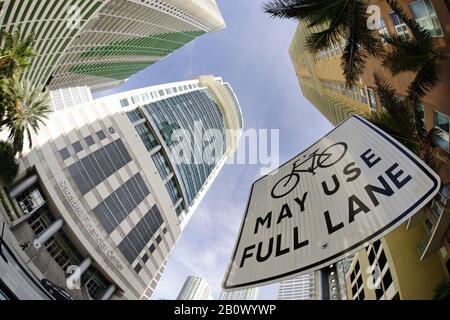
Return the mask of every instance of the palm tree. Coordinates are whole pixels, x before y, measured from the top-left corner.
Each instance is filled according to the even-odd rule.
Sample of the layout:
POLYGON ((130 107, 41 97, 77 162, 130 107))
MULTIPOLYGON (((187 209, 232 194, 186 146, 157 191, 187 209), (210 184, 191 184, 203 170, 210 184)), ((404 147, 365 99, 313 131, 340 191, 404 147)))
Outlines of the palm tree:
POLYGON ((417 111, 416 102, 409 97, 401 97, 383 77, 379 74, 375 72, 374 78, 380 100, 384 110, 376 113, 367 114, 366 118, 378 127, 396 139, 406 147, 425 161, 432 169, 437 170, 437 165, 435 161, 433 148, 437 146, 435 142, 440 135, 439 129, 433 129, 427 132, 421 119, 417 120, 417 111))
POLYGON ((9 185, 14 179, 17 175, 19 169, 19 165, 15 158, 16 153, 14 149, 8 142, 0 141, 0 185, 9 185))
POLYGON ((352 87, 356 81, 357 82, 364 71, 365 63, 366 59, 370 56, 381 57, 383 50, 383 46, 378 36, 371 30, 367 26, 368 17, 367 12, 368 6, 366 0, 272 0, 271 2, 264 5, 265 12, 270 14, 272 17, 294 19, 307 22, 309 27, 319 26, 324 27, 323 31, 311 33, 306 40, 308 49, 312 52, 315 53, 327 48, 335 42, 339 43, 342 39, 346 39, 346 43, 342 57, 342 66, 346 80, 348 86, 352 87))
POLYGON ((413 17, 408 17, 396 0, 385 0, 391 8, 408 27, 414 37, 410 40, 398 36, 390 37, 385 37, 386 41, 392 45, 392 49, 386 53, 383 59, 383 66, 389 69, 394 76, 400 73, 408 71, 416 73, 415 79, 409 86, 407 92, 410 100, 416 104, 420 103, 420 99, 425 96, 439 84, 439 61, 450 59, 450 54, 437 49, 434 43, 431 33, 420 26, 413 17))
POLYGON ((23 70, 31 65, 31 59, 34 55, 32 47, 34 43, 34 35, 32 34, 26 37, 22 37, 20 29, 16 29, 15 33, 9 33, 3 32, 2 37, 4 37, 4 47, 0 53, 0 78, 11 78, 19 75, 23 70))
POLYGON ((15 151, 21 153, 23 149, 24 141, 27 135, 30 147, 32 146, 31 132, 37 133, 41 125, 45 124, 45 120, 48 119, 49 107, 49 100, 48 93, 44 91, 42 87, 33 87, 28 80, 23 80, 19 81, 13 80, 9 80, 9 84, 6 90, 7 95, 6 108, 6 117, 0 123, 0 127, 5 126, 9 131, 9 136, 15 151))

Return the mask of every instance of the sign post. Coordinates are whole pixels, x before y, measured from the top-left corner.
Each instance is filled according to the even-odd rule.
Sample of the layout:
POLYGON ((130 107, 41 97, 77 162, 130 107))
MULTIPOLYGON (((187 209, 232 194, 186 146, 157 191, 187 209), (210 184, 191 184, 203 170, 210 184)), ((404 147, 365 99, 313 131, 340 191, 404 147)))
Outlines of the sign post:
POLYGON ((410 151, 391 137, 361 117, 353 116, 305 151, 283 165, 276 171, 261 178, 253 184, 246 210, 229 267, 226 273, 223 286, 226 291, 262 286, 320 269, 359 251, 370 243, 381 238, 399 226, 417 212, 435 196, 440 186, 440 177, 410 151))

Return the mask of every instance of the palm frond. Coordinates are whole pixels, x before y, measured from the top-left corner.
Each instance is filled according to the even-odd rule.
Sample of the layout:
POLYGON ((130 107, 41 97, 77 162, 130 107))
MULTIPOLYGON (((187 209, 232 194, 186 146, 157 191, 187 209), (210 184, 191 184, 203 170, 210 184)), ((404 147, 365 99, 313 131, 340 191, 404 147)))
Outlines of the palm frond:
POLYGON ((419 72, 429 60, 437 57, 438 56, 429 49, 432 47, 425 47, 421 45, 414 40, 409 41, 399 36, 385 38, 387 42, 392 45, 392 49, 384 55, 382 64, 385 68, 389 69, 394 76, 402 72, 410 71, 413 72, 419 72))
POLYGON ((424 97, 436 87, 439 83, 439 77, 440 69, 439 65, 436 60, 428 60, 424 65, 419 71, 413 81, 409 86, 407 90, 408 95, 408 99, 414 104, 420 103, 420 99, 424 97))
POLYGON ((272 0, 271 2, 264 4, 263 8, 265 12, 272 16, 273 18, 302 20, 320 18, 326 20, 333 18, 333 14, 336 12, 336 8, 339 8, 346 4, 347 0, 332 0, 334 1, 326 0, 272 0))

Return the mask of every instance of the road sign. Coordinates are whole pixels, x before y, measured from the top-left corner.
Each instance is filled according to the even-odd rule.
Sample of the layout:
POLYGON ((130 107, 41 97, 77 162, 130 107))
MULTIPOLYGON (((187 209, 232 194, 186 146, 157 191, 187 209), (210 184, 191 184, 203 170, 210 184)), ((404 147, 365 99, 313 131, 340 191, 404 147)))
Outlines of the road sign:
POLYGON ((361 117, 353 116, 305 151, 283 165, 276 171, 261 178, 253 184, 245 214, 223 286, 226 291, 266 285, 316 270, 332 264, 360 250, 369 244, 381 238, 407 220, 431 200, 440 188, 440 177, 410 151, 391 137, 361 117))

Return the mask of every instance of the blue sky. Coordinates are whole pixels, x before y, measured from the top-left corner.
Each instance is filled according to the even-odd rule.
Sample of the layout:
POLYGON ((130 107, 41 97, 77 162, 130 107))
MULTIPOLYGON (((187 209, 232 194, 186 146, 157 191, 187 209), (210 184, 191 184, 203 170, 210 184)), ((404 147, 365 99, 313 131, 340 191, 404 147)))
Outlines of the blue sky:
MULTIPOLYGON (((297 24, 293 21, 273 20, 262 11, 262 0, 217 0, 218 4, 227 24, 226 29, 202 37, 175 52, 170 56, 136 75, 114 93, 157 84, 190 79, 203 74, 211 74, 222 77, 230 83, 237 95, 241 105, 246 128, 280 129, 280 161, 284 162, 291 158, 320 138, 331 129, 331 125, 302 95, 288 52, 289 46, 297 24)), ((251 185, 260 176, 260 167, 256 165, 227 165, 222 171, 184 231, 172 254, 152 299, 175 299, 188 275, 202 275, 213 288, 213 298, 219 298, 221 282, 229 261, 244 211, 251 185)), ((276 284, 261 288, 259 299, 276 299, 276 284)), ((113 93, 104 91, 103 95, 113 93)))

